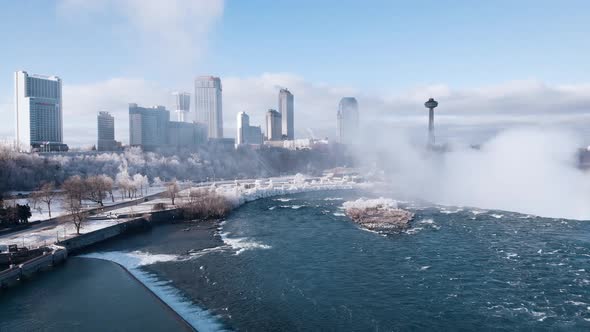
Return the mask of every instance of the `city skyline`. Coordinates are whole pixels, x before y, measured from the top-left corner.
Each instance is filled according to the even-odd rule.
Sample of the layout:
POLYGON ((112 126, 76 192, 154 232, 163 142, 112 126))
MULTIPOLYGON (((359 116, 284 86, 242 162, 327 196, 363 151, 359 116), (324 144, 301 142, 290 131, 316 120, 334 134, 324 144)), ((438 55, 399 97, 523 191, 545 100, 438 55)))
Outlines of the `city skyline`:
MULTIPOLYGON (((18 15, 6 16, 0 23, 3 37, 15 56, 8 57, 0 70, 0 113, 7 118, 6 124, 0 125, 0 139, 14 137, 14 104, 11 78, 14 72, 20 70, 59 76, 63 79, 64 120, 64 140, 76 146, 88 146, 94 142, 84 134, 96 128, 94 117, 99 110, 108 110, 117 120, 127 121, 127 102, 136 101, 149 105, 163 105, 174 111, 172 91, 192 91, 195 77, 202 74, 212 74, 222 78, 224 87, 223 121, 229 138, 235 134, 235 114, 243 109, 262 110, 274 105, 279 87, 287 87, 297 95, 296 136, 305 137, 310 129, 319 136, 337 137, 337 129, 333 120, 334 106, 342 96, 355 95, 363 106, 363 120, 396 126, 423 127, 423 101, 433 96, 446 106, 436 117, 440 132, 477 144, 502 128, 542 123, 582 132, 589 119, 590 86, 584 73, 590 69, 583 57, 585 44, 579 52, 570 52, 574 42, 584 39, 585 29, 581 15, 590 4, 578 0, 575 6, 564 6, 548 1, 474 5, 464 1, 455 7, 433 1, 417 4, 376 1, 365 4, 350 1, 338 2, 339 11, 333 12, 331 3, 269 3, 263 7, 232 1, 173 1, 181 11, 165 12, 156 2, 104 1, 91 6, 78 1, 61 0, 56 2, 25 3, 15 2, 6 4, 6 13, 28 12, 30 24, 8 33, 17 24, 18 15), (280 22, 278 12, 289 12, 288 23, 305 18, 310 22, 303 28, 277 32, 264 28, 280 22), (291 47, 277 47, 286 36, 292 41, 291 47), (154 45, 161 44, 175 50, 170 55, 154 45), (119 15, 104 17, 103 5, 119 15), (362 23, 353 25, 339 24, 356 18, 362 23), (72 38, 81 41, 78 47, 67 46, 72 38), (32 46, 53 52, 27 52, 32 46), (249 37, 265 30, 260 41, 249 37), (552 103, 544 103, 543 96, 552 96, 552 103), (334 28, 325 29, 326 21, 335 23, 334 28), (260 18, 244 25, 246 17, 260 18), (538 22, 544 22, 543 34, 538 28, 538 22), (93 40, 77 37, 93 34, 93 40), (101 23, 111 29, 96 29, 101 23), (375 49, 366 54, 363 49, 375 49)), ((127 126, 117 126, 117 136, 127 143, 127 126)), ((252 114, 252 122, 263 123, 265 114, 252 114)))

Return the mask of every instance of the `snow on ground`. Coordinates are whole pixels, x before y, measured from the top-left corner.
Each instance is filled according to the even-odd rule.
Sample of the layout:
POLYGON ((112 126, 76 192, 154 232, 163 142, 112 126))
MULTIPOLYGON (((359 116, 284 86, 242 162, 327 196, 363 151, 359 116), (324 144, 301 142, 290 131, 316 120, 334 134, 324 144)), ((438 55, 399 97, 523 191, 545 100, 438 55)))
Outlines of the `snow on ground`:
POLYGON ((398 205, 396 201, 391 199, 381 197, 376 199, 367 199, 361 198, 357 200, 353 201, 348 201, 343 204, 344 210, 355 209, 363 210, 370 209, 378 208, 389 209, 397 209, 398 205))
MULTIPOLYGON (((16 234, 8 234, 0 238, 0 249, 4 249, 4 246, 11 244, 17 244, 19 247, 24 246, 31 248, 35 248, 55 243, 57 240, 62 241, 66 238, 76 237, 76 231, 73 223, 64 223, 66 224, 50 226, 40 229, 31 230, 30 232, 24 232, 16 234)), ((82 234, 89 233, 96 230, 111 226, 123 221, 124 220, 109 219, 105 220, 90 220, 83 222, 80 232, 82 234)))
MULTIPOLYGON (((103 202, 105 207, 107 207, 135 200, 140 199, 144 196, 150 196, 165 191, 165 187, 161 186, 153 186, 144 191, 144 195, 131 198, 122 198, 122 193, 117 189, 113 191, 114 203, 109 194, 109 196, 103 202)), ((7 200, 8 205, 16 203, 23 205, 28 203, 31 207, 31 213, 32 215, 29 221, 36 221, 49 219, 49 215, 47 205, 43 203, 38 203, 35 205, 26 198, 21 198, 13 200, 7 200)), ((51 205, 52 218, 59 217, 67 214, 67 212, 63 206, 63 202, 58 196, 51 205)), ((84 200, 82 203, 86 210, 100 207, 97 203, 84 200)))
MULTIPOLYGON (((360 186, 346 178, 306 178, 300 174, 295 176, 258 180, 226 181, 216 184, 201 184, 210 190, 229 199, 235 207, 254 200, 275 196, 312 191, 352 189, 360 186)), ((0 246, 11 244, 17 244, 21 246, 35 247, 52 244, 58 239, 63 241, 64 235, 69 238, 75 235, 75 229, 72 223, 65 224, 22 232, 15 235, 8 234, 0 237, 0 246)), ((84 222, 81 230, 82 234, 114 225, 126 221, 127 219, 117 219, 117 215, 136 215, 152 212, 154 204, 164 203, 167 208, 173 208, 170 198, 153 198, 146 202, 142 202, 136 205, 112 210, 94 218, 105 218, 98 220, 88 220, 84 222)), ((180 191, 176 200, 177 205, 183 202, 184 198, 188 198, 191 188, 180 191)), ((163 191, 163 187, 155 187, 149 194, 163 191)), ((119 205, 123 201, 118 201, 114 203, 119 205)))

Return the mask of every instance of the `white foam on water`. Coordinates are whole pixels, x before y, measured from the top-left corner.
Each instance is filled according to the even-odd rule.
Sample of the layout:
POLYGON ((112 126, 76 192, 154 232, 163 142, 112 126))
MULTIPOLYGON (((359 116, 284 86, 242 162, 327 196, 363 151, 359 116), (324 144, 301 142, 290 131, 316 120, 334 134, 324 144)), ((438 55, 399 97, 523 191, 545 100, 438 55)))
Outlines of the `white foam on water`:
POLYGON ((341 217, 346 216, 346 214, 344 213, 338 212, 333 213, 334 216, 341 217))
POLYGON ((566 304, 570 304, 578 306, 584 306, 588 304, 584 302, 574 301, 565 301, 566 304))
POLYGON ((248 250, 263 249, 271 249, 272 247, 268 245, 257 242, 245 237, 239 238, 228 238, 229 233, 221 233, 220 235, 224 243, 232 249, 236 251, 236 256, 248 250))
POLYGON ((273 200, 281 202, 287 202, 295 200, 292 198, 278 198, 273 200))
POLYGON ((419 227, 413 227, 409 229, 408 229, 402 232, 409 235, 413 235, 418 233, 425 228, 419 227))
POLYGON ((278 207, 282 208, 287 209, 299 209, 305 206, 306 205, 281 205, 278 207))
POLYGON ((424 224, 434 224, 434 223, 433 219, 424 219, 420 221, 417 223, 424 224))
MULTIPOLYGON (((430 228, 437 230, 438 230, 442 227, 435 223, 433 219, 423 219, 419 221, 418 220, 417 224, 424 225, 430 228)), ((413 227, 416 228, 423 229, 423 227, 413 227)))
POLYGON ((504 217, 504 215, 500 214, 492 214, 489 216, 496 218, 496 219, 500 219, 504 217))
POLYGON ((179 290, 170 285, 170 281, 162 281, 156 276, 141 269, 140 267, 160 262, 178 261, 183 259, 176 255, 154 254, 139 251, 129 252, 114 252, 100 252, 85 254, 78 257, 82 257, 100 259, 114 262, 122 266, 131 274, 194 328, 199 331, 218 331, 222 330, 222 325, 217 317, 213 315, 208 311, 199 307, 190 300, 185 297, 179 290))
POLYGON ((419 269, 422 271, 429 269, 431 266, 423 266, 419 269))
POLYGON ((324 201, 341 201, 345 199, 338 197, 331 198, 333 197, 327 197, 329 198, 324 198, 324 201))
POLYGON ((198 251, 192 252, 190 252, 189 255, 192 258, 199 258, 207 254, 214 252, 223 251, 227 249, 227 246, 216 246, 218 247, 206 248, 198 251))
POLYGON ((463 208, 458 208, 454 210, 448 209, 450 208, 442 207, 439 210, 440 213, 447 214, 452 214, 460 212, 464 210, 463 208))

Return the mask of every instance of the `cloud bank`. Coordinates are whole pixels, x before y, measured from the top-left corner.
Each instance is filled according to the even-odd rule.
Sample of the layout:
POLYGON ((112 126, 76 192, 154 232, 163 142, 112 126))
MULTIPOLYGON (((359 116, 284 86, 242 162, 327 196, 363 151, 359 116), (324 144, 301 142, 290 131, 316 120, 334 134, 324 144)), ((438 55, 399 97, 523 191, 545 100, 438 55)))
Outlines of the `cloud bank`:
POLYGON ((487 209, 499 209, 557 218, 590 219, 590 205, 586 204, 590 193, 589 174, 576 168, 576 148, 581 142, 580 137, 570 131, 551 128, 520 127, 507 130, 495 136, 482 146, 481 150, 476 150, 466 147, 455 147, 451 152, 443 154, 427 153, 423 145, 417 145, 409 142, 405 133, 382 133, 377 140, 367 136, 358 153, 359 160, 384 171, 391 184, 390 188, 401 195, 447 205, 469 206, 487 209))

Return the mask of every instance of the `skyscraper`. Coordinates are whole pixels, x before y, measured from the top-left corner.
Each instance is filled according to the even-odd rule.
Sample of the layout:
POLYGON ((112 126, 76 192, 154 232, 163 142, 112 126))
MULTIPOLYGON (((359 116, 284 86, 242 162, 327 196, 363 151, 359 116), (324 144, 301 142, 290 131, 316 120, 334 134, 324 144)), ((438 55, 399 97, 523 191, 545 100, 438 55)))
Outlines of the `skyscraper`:
POLYGON ((278 110, 281 115, 282 121, 282 135, 284 139, 290 140, 294 140, 294 97, 292 93, 287 89, 281 89, 279 93, 279 97, 278 104, 279 110, 278 110))
POLYGON ((259 145, 263 144, 263 139, 262 132, 260 126, 250 126, 249 120, 249 116, 244 112, 239 112, 237 115, 237 127, 236 146, 245 145, 259 145))
POLYGON ((134 103, 129 104, 130 138, 130 145, 135 146, 139 146, 146 150, 151 150, 163 147, 167 144, 168 136, 168 125, 170 118, 170 112, 163 106, 155 106, 151 108, 147 108, 141 107, 134 103))
POLYGON ((352 97, 345 97, 340 100, 338 111, 337 114, 338 130, 339 142, 343 144, 350 144, 355 142, 358 137, 359 120, 358 105, 356 98, 352 97))
POLYGON ((99 112, 97 119, 98 140, 97 145, 97 151, 112 151, 117 149, 117 143, 115 140, 115 128, 114 117, 107 112, 99 112))
POLYGON ((200 76, 195 81, 195 120, 207 125, 209 138, 223 138, 223 127, 222 104, 222 88, 220 78, 211 76, 200 76))
POLYGON ((31 149, 37 149, 43 151, 55 151, 67 150, 67 145, 63 144, 62 91, 62 82, 60 78, 55 76, 30 75, 25 71, 17 71, 15 74, 15 105, 16 127, 16 143, 18 149, 28 151, 31 149))
POLYGON ((236 145, 241 145, 246 143, 247 135, 248 137, 249 123, 249 116, 244 112, 239 112, 237 115, 237 126, 236 145))
POLYGON ((272 141, 278 141, 282 139, 282 127, 281 121, 282 121, 280 113, 273 109, 268 109, 266 116, 266 130, 267 140, 272 141))
POLYGON ((168 126, 168 141, 167 143, 170 148, 177 149, 193 149, 203 144, 207 143, 207 132, 204 124, 192 122, 193 123, 169 121, 168 126))
POLYGON ((186 92, 174 92, 173 94, 175 101, 175 105, 176 121, 181 122, 193 122, 194 120, 190 115, 190 94, 186 92))

